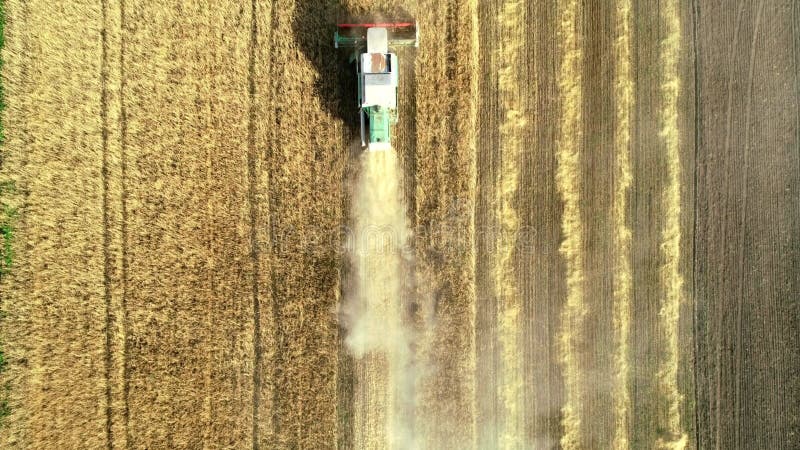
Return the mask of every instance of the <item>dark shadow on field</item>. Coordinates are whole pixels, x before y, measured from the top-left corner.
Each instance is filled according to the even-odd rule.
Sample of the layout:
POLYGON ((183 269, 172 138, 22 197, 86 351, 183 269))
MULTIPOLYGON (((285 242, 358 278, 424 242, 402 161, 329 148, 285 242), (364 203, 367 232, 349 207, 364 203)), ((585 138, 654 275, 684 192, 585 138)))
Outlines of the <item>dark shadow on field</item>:
MULTIPOLYGON (((354 139, 358 136, 360 124, 358 115, 356 71, 355 66, 351 61, 353 49, 336 49, 334 43, 334 35, 337 23, 367 23, 385 20, 393 21, 410 19, 412 16, 402 8, 397 8, 371 11, 363 10, 353 10, 343 5, 337 0, 321 0, 319 1, 302 1, 297 3, 292 25, 293 33, 299 48, 319 73, 318 79, 309 95, 318 97, 324 108, 337 118, 341 119, 347 129, 348 137, 354 139)), ((357 147, 349 156, 354 159, 362 151, 357 147)))

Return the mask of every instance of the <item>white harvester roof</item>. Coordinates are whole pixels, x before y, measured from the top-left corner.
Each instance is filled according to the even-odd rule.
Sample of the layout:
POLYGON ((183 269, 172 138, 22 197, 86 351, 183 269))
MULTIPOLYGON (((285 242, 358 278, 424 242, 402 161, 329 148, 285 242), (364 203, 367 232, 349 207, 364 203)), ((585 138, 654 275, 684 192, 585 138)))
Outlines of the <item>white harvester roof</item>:
POLYGON ((370 28, 367 32, 367 52, 361 55, 361 64, 363 93, 362 97, 363 101, 362 107, 379 106, 396 109, 397 105, 396 91, 398 84, 398 60, 396 55, 388 52, 388 33, 386 28, 370 28))

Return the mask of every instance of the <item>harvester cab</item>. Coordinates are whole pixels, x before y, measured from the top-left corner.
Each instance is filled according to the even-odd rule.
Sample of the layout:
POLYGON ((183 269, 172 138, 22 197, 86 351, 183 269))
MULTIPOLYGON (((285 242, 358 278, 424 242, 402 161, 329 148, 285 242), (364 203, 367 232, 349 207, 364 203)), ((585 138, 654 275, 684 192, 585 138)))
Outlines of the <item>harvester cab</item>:
POLYGON ((390 52, 390 47, 407 46, 418 47, 418 30, 415 22, 396 23, 339 24, 335 36, 335 47, 352 49, 351 61, 356 65, 358 85, 358 105, 360 118, 362 147, 370 151, 383 151, 391 148, 391 127, 397 123, 397 97, 399 73, 399 62, 396 54, 390 52))

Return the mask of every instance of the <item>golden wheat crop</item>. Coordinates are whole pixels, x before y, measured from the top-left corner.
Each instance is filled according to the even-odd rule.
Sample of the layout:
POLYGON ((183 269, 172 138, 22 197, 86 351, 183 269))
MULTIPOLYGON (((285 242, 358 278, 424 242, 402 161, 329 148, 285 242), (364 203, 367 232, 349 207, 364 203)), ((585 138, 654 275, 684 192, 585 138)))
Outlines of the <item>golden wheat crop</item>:
POLYGON ((475 448, 485 441, 502 450, 557 445, 567 449, 584 448, 600 435, 616 449, 631 448, 636 414, 651 418, 663 432, 651 446, 684 447, 688 440, 678 375, 682 359, 678 321, 684 299, 681 220, 688 212, 682 198, 679 58, 683 45, 678 1, 670 0, 659 10, 665 37, 658 50, 660 84, 642 98, 638 19, 631 0, 617 0, 609 25, 598 22, 579 1, 387 0, 301 0, 118 2, 7 0, 3 74, 6 105, 0 181, 13 179, 17 190, 7 198, 19 209, 13 273, 2 278, 1 344, 8 363, 0 381, 9 386, 10 412, 0 431, 2 448, 475 448), (390 19, 401 12, 415 17, 421 29, 420 47, 401 50, 400 116, 392 154, 363 155, 351 145, 358 132, 354 72, 331 41, 335 20, 369 16, 390 19), (651 228, 660 230, 648 243, 659 246, 659 280, 637 286, 633 210, 648 207, 632 190, 650 155, 637 141, 639 112, 656 103, 667 170, 651 228), (641 328, 656 330, 657 372, 641 375, 634 359, 636 289, 659 292, 659 317, 641 328), (345 236, 362 238, 377 226, 397 238, 391 257, 354 258, 345 236), (644 407, 633 400, 640 377, 657 378, 659 398, 644 407), (594 307, 605 299, 591 291, 600 271, 611 281, 609 311, 594 307), (492 252, 478 248, 477 223, 492 225, 492 252), (586 167, 594 154, 609 155, 608 166, 586 167), (612 188, 603 201, 591 190, 599 185, 612 188), (613 411, 593 411, 595 403, 613 405, 613 411), (592 92, 608 80, 609 92, 592 92), (586 117, 603 108, 608 117, 586 117))
POLYGON ((14 293, 13 301, 4 301, 5 319, 3 342, 14 366, 10 383, 12 412, 5 425, 10 431, 0 433, 4 447, 61 447, 102 446, 107 440, 107 429, 106 300, 104 286, 104 203, 101 45, 102 13, 98 2, 75 2, 58 8, 47 2, 12 2, 5 2, 9 36, 3 59, 12 67, 11 73, 4 70, 8 108, 4 120, 8 137, 3 150, 25 203, 20 205, 14 271, 9 288, 14 293))

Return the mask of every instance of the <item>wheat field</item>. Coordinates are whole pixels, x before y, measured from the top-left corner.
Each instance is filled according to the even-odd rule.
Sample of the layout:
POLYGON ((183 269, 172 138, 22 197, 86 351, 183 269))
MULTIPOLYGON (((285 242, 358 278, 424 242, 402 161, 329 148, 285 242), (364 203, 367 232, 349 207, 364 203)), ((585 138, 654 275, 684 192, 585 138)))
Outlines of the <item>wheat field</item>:
POLYGON ((3 0, 1 192, 2 262, 0 276, 0 448, 223 448, 462 449, 793 448, 800 436, 800 217, 800 6, 795 1, 713 2, 666 0, 257 0, 71 1, 3 0), (354 72, 331 39, 338 20, 369 17, 415 17, 421 30, 419 48, 400 49, 399 123, 388 155, 363 155, 359 147, 354 72), (364 264, 358 238, 376 227, 398 238, 391 254, 364 264))

